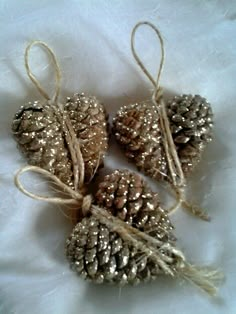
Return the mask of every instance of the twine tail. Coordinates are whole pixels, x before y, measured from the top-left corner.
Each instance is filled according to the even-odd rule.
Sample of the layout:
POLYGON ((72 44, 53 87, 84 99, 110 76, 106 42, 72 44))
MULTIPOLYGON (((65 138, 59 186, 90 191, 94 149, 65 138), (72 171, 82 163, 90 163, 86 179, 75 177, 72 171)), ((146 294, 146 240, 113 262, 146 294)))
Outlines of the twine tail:
POLYGON ((179 276, 187 280, 195 285, 202 290, 207 293, 211 296, 216 296, 218 289, 218 285, 223 281, 224 277, 223 273, 219 270, 213 269, 210 267, 197 267, 197 266, 186 263, 185 263, 183 267, 178 270, 178 276, 179 276))
POLYGON ((205 210, 198 206, 187 201, 185 195, 184 190, 180 188, 173 186, 172 185, 172 190, 175 192, 177 201, 176 205, 169 209, 169 214, 172 214, 178 207, 182 205, 182 206, 186 211, 192 215, 197 217, 205 221, 208 221, 208 223, 211 219, 209 215, 205 212, 205 210))
POLYGON ((181 203, 184 209, 188 211, 187 212, 205 221, 209 222, 211 221, 211 217, 206 213, 205 212, 202 208, 194 204, 192 204, 185 200, 182 200, 181 203))

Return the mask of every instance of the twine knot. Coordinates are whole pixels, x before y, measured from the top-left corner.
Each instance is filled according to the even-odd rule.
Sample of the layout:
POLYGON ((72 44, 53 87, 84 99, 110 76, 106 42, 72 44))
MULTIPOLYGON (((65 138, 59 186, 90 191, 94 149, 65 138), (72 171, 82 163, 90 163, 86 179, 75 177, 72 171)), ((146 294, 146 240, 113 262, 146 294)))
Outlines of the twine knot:
POLYGON ((89 195, 84 196, 82 200, 81 210, 84 217, 85 216, 91 211, 91 209, 93 199, 91 194, 87 194, 89 195))
POLYGON ((155 100, 158 104, 163 96, 163 88, 159 86, 158 86, 154 89, 152 98, 155 99, 155 100))

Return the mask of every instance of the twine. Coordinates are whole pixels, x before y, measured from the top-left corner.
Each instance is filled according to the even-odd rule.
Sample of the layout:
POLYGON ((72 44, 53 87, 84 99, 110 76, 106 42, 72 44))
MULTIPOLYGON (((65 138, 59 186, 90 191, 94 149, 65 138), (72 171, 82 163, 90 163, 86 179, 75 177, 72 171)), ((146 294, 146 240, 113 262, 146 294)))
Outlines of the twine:
POLYGON ((52 102, 57 102, 58 97, 60 92, 61 73, 59 65, 55 55, 49 46, 45 43, 41 41, 37 40, 35 40, 28 44, 26 48, 24 58, 26 71, 28 76, 39 92, 46 100, 50 100, 51 98, 43 88, 37 79, 31 71, 29 64, 29 54, 32 47, 38 45, 46 49, 47 53, 49 54, 52 59, 55 69, 55 75, 56 79, 55 90, 54 94, 52 98, 52 102))
MULTIPOLYGON (((36 166, 27 166, 20 169, 15 176, 15 185, 24 194, 34 199, 59 204, 76 205, 79 212, 84 216, 91 214, 101 223, 106 225, 112 231, 117 232, 124 241, 133 246, 155 263, 162 269, 164 273, 174 277, 181 277, 190 281, 206 292, 213 296, 217 293, 217 289, 215 285, 222 276, 222 273, 215 270, 211 272, 202 267, 198 269, 194 266, 186 262, 183 254, 180 250, 176 248, 170 243, 165 243, 129 225, 125 222, 109 213, 106 209, 98 207, 94 204, 92 195, 88 194, 86 195, 84 189, 84 161, 80 149, 79 143, 75 138, 74 130, 71 126, 70 121, 63 116, 58 108, 58 115, 65 131, 67 144, 73 157, 73 169, 78 169, 77 179, 78 183, 73 189, 65 184, 57 177, 48 171, 36 166), (30 171, 41 174, 52 181, 64 192, 67 197, 53 197, 38 195, 27 190, 20 181, 20 175, 30 171), (171 263, 175 263, 172 268, 171 263)), ((60 74, 60 70, 55 56, 49 47, 45 44, 36 40, 27 47, 25 56, 27 73, 34 84, 40 91, 41 94, 46 98, 47 93, 42 88, 38 81, 31 73, 28 63, 28 56, 30 48, 35 44, 39 44, 45 47, 53 58, 56 69, 56 89, 53 98, 53 105, 57 105, 60 87, 60 74)))
POLYGON ((169 120, 166 111, 166 106, 163 97, 163 90, 160 86, 160 79, 164 64, 165 58, 164 43, 160 32, 151 22, 144 21, 136 24, 132 31, 131 38, 131 47, 132 53, 137 63, 140 67, 143 72, 148 78, 153 85, 154 89, 151 99, 156 108, 159 115, 160 123, 160 129, 162 136, 164 149, 166 157, 170 175, 170 179, 169 180, 172 188, 176 195, 177 203, 172 207, 168 211, 169 214, 173 213, 181 204, 186 209, 192 214, 206 221, 210 221, 210 217, 200 208, 186 201, 185 195, 185 191, 186 181, 174 142, 170 128, 169 120), (135 38, 136 32, 139 27, 145 25, 146 25, 153 29, 157 36, 160 42, 161 54, 161 58, 158 71, 156 81, 144 65, 140 59, 134 47, 135 38))

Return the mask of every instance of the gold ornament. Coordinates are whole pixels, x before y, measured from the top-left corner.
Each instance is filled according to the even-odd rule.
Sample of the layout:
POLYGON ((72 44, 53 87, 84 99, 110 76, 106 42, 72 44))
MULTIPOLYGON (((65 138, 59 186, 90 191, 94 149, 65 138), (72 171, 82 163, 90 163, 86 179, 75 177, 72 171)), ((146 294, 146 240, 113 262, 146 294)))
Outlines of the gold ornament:
MULTIPOLYGON (((222 273, 208 267, 197 267, 188 263, 183 254, 175 245, 175 239, 172 235, 172 226, 166 215, 165 210, 161 209, 158 199, 145 182, 132 173, 125 171, 116 171, 104 180, 94 200, 92 195, 83 195, 83 185, 80 190, 75 191, 59 180, 56 176, 41 168, 32 166, 27 166, 19 170, 15 178, 16 186, 25 194, 33 198, 58 204, 77 205, 77 209, 84 217, 74 228, 66 242, 66 254, 72 269, 82 277, 95 283, 109 283, 118 285, 133 284, 150 281, 158 278, 159 274, 169 275, 173 278, 183 278, 188 280, 211 295, 215 295, 217 291, 216 285, 222 280, 222 273), (116 192, 125 187, 121 179, 129 177, 129 188, 125 190, 132 194, 133 180, 138 183, 134 194, 140 196, 144 201, 141 207, 122 219, 118 218, 120 208, 116 208, 114 213, 117 217, 113 215, 109 203, 105 200, 109 191, 114 189, 114 183, 118 185, 116 192), (64 198, 46 197, 32 193, 24 188, 19 178, 23 173, 30 171, 42 174, 54 182, 64 193, 64 198), (103 200, 108 207, 97 206, 102 197, 103 192, 105 196, 103 200), (143 192, 137 191, 141 186, 143 192), (151 199, 153 195, 153 208, 151 199), (127 216, 133 218, 127 220, 127 216)), ((135 209, 133 201, 128 199, 125 208, 135 209)), ((77 163, 83 163, 83 159, 79 159, 77 163)), ((80 176, 84 177, 83 170, 80 176)), ((125 211, 124 206, 120 211, 125 211)))
MULTIPOLYGON (((59 110, 48 103, 43 104, 38 101, 21 107, 18 113, 15 115, 12 126, 13 135, 17 142, 19 148, 31 165, 35 165, 45 169, 51 172, 60 178, 66 184, 73 186, 73 177, 72 160, 68 146, 65 140, 65 133, 63 127, 63 123, 55 112, 59 110)), ((94 97, 83 94, 76 94, 72 97, 67 99, 67 103, 63 107, 63 119, 69 119, 79 142, 80 142, 81 150, 85 163, 85 174, 86 182, 89 182, 93 177, 98 167, 102 165, 104 157, 108 147, 108 132, 107 115, 103 105, 94 97)))
MULTIPOLYGON (((79 145, 75 141, 79 142, 84 161, 85 171, 85 183, 90 182, 99 167, 103 165, 103 160, 108 147, 108 117, 104 107, 95 97, 84 94, 76 94, 72 97, 68 97, 66 103, 60 104, 56 101, 49 100, 49 96, 42 93, 37 82, 36 86, 47 100, 43 102, 37 101, 33 102, 21 107, 19 111, 15 114, 12 126, 13 135, 18 144, 19 148, 31 165, 35 165, 47 170, 54 174, 69 186, 73 186, 75 182, 73 165, 71 153, 66 138, 69 129, 72 127, 76 136, 76 139, 71 139, 72 145, 79 145)), ((36 42, 27 47, 26 64, 29 50, 34 44, 39 44, 45 47, 45 43, 36 42)), ((30 79, 32 74, 28 72, 30 79)), ((46 46, 50 54, 49 48, 46 46)))
POLYGON ((164 62, 164 44, 160 31, 152 24, 148 22, 140 22, 134 27, 131 37, 131 47, 134 58, 145 74, 153 85, 154 89, 152 96, 150 100, 123 106, 118 111, 113 121, 113 132, 118 142, 124 149, 126 156, 135 163, 138 169, 156 180, 162 180, 167 182, 174 193, 176 197, 177 201, 176 205, 170 208, 169 212, 173 211, 181 205, 188 210, 191 214, 195 215, 204 220, 209 220, 209 216, 204 213, 200 208, 186 201, 185 197, 186 177, 193 170, 200 160, 207 143, 212 140, 213 115, 210 105, 205 99, 198 95, 187 95, 177 96, 166 104, 163 97, 163 92, 159 84, 164 62), (143 25, 147 25, 153 29, 160 40, 161 50, 161 60, 156 81, 143 64, 136 52, 134 46, 135 35, 138 28, 143 25))
MULTIPOLYGON (((115 283, 121 285, 129 283, 133 284, 154 279, 163 271, 160 267, 134 247, 122 239, 116 232, 112 232, 108 227, 92 216, 84 218, 81 222, 76 225, 67 241, 66 253, 72 269, 79 273, 82 277, 92 280, 98 283, 106 282, 115 283)), ((95 202, 99 207, 104 208, 113 215, 124 221, 133 227, 165 243, 174 243, 175 239, 172 233, 173 227, 169 219, 165 210, 161 208, 159 198, 157 194, 153 193, 145 181, 138 175, 127 170, 116 170, 111 174, 106 176, 100 184, 95 197, 95 202)), ((168 267, 174 270, 179 260, 168 254, 167 253, 168 267)), ((167 254, 163 250, 163 255, 167 254)))

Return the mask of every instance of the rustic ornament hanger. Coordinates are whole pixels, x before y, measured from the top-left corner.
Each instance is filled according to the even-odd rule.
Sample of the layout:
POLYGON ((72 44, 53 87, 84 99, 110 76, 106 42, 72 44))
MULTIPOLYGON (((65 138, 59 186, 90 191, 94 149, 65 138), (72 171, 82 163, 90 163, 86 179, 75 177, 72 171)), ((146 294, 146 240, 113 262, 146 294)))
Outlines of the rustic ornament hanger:
POLYGON ((154 89, 152 96, 152 100, 156 107, 159 113, 164 146, 169 168, 172 182, 174 186, 182 188, 186 185, 185 180, 181 165, 175 146, 170 129, 169 121, 166 112, 166 107, 163 98, 162 93, 162 89, 160 86, 160 79, 164 64, 165 58, 164 43, 160 32, 154 25, 149 22, 139 22, 134 28, 131 35, 131 49, 134 57, 136 61, 144 73, 149 79, 153 85, 154 89), (134 45, 135 35, 138 28, 143 25, 147 25, 153 29, 157 35, 159 39, 161 47, 161 58, 156 81, 152 76, 148 70, 147 70, 135 51, 134 45))
POLYGON ((209 221, 210 217, 202 211, 202 209, 186 201, 185 194, 186 181, 174 142, 170 128, 170 125, 166 110, 166 106, 163 97, 163 91, 160 86, 160 82, 161 74, 163 69, 165 58, 164 43, 160 32, 151 22, 144 21, 136 24, 132 31, 131 38, 131 49, 134 57, 137 63, 140 67, 143 72, 148 78, 154 87, 151 99, 157 110, 159 115, 161 132, 163 139, 163 143, 166 157, 168 164, 170 175, 169 181, 177 197, 177 204, 169 209, 169 214, 173 212, 181 205, 191 213, 196 216, 204 220, 209 221), (156 81, 152 76, 143 63, 140 59, 134 47, 135 39, 136 32, 140 26, 143 26, 146 25, 153 29, 157 36, 160 42, 161 52, 161 58, 159 66, 156 81))
POLYGON ((41 41, 35 40, 30 43, 26 48, 24 58, 26 71, 28 76, 39 92, 46 100, 51 100, 53 104, 54 103, 57 103, 60 92, 61 84, 61 73, 59 65, 54 53, 53 52, 49 46, 45 43, 41 41), (41 85, 40 83, 31 71, 29 64, 29 55, 31 50, 33 46, 35 46, 38 45, 44 47, 51 58, 53 62, 55 73, 55 90, 53 95, 51 98, 41 85))

